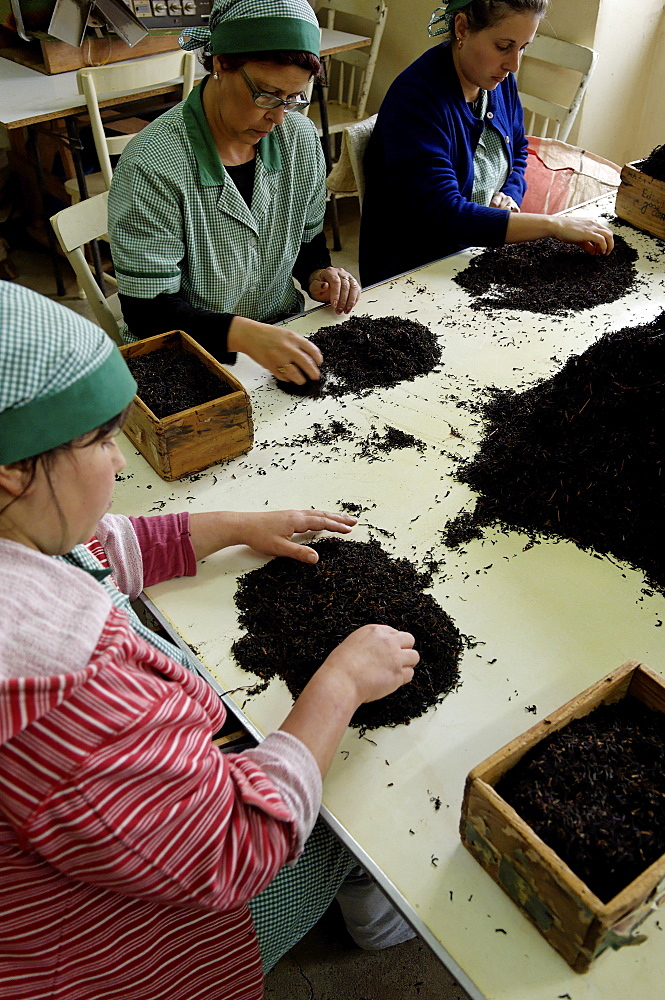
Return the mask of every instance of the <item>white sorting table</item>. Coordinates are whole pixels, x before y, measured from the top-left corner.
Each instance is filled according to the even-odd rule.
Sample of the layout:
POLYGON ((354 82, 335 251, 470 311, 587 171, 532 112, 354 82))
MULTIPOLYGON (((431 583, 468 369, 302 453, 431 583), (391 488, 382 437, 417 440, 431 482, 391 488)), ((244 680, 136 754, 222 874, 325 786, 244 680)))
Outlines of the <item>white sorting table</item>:
MULTIPOLYGON (((349 729, 324 786, 325 815, 472 997, 490 1000, 621 1000, 637 994, 641 1000, 662 1000, 665 959, 665 915, 651 917, 643 928, 649 939, 643 945, 603 955, 585 976, 575 975, 466 851, 457 834, 464 779, 473 766, 613 668, 634 657, 665 676, 665 597, 645 593, 642 575, 562 541, 543 542, 525 550, 527 535, 491 531, 456 554, 440 546, 438 533, 448 518, 473 505, 472 491, 454 481, 451 455, 472 456, 482 429, 464 403, 480 397, 487 386, 522 388, 556 372, 570 355, 581 353, 603 333, 648 321, 665 308, 663 244, 625 226, 619 232, 640 251, 638 285, 620 301, 563 318, 505 310, 491 315, 469 309, 470 296, 450 279, 469 260, 470 250, 364 292, 359 313, 414 317, 439 333, 444 354, 436 373, 362 399, 295 399, 276 388, 273 380, 246 358, 235 369, 252 394, 256 446, 244 457, 176 483, 163 483, 123 437, 128 465, 118 486, 114 510, 128 514, 191 509, 338 508, 340 500, 369 508, 351 537, 362 541, 372 536, 371 524, 395 535, 377 536, 386 550, 419 563, 430 548, 446 560, 445 574, 437 576, 431 592, 463 632, 480 642, 465 653, 461 666, 462 686, 438 707, 407 726, 370 732, 366 739, 349 729), (297 448, 288 443, 316 422, 326 425, 336 417, 355 427, 359 436, 390 423, 429 443, 423 457, 410 448, 371 462, 356 457, 357 444, 297 448)), ((235 548, 206 559, 196 578, 151 587, 149 597, 262 734, 278 726, 292 703, 282 681, 247 701, 242 690, 254 680, 234 664, 229 646, 240 634, 233 599, 238 575, 265 562, 248 550, 235 548)), ((289 324, 304 334, 345 319, 319 308, 289 324)), ((612 212, 612 198, 604 198, 578 213, 612 212)))

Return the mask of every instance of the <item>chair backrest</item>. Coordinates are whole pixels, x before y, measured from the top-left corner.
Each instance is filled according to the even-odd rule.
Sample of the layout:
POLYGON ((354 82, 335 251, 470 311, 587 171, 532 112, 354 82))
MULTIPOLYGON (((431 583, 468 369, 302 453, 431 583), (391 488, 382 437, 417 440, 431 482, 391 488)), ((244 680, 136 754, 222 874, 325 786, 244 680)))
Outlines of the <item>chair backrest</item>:
POLYGON ((110 155, 119 155, 135 133, 125 134, 118 136, 106 136, 99 105, 100 96, 104 99, 116 94, 145 90, 182 79, 182 95, 184 100, 192 90, 196 65, 194 52, 175 51, 146 58, 99 66, 82 68, 77 73, 78 90, 85 98, 92 129, 94 144, 107 190, 110 186, 112 175, 110 155))
POLYGON ((327 69, 330 86, 328 104, 336 104, 348 110, 347 121, 361 120, 364 116, 387 14, 387 6, 384 0, 321 0, 316 6, 316 11, 323 26, 332 29, 340 27, 336 22, 336 14, 345 15, 343 30, 358 34, 368 35, 374 25, 371 44, 364 48, 335 53, 327 58, 327 69), (363 21, 357 27, 349 23, 349 17, 363 21))
POLYGON ((98 195, 71 205, 53 216, 50 220, 61 247, 66 255, 86 296, 97 322, 115 342, 121 343, 119 328, 123 322, 117 293, 107 299, 101 291, 85 258, 83 247, 92 240, 100 238, 106 233, 108 224, 108 191, 98 195))
POLYGON ((376 114, 369 118, 351 125, 344 130, 343 135, 356 183, 356 187, 361 207, 365 189, 365 180, 363 162, 364 154, 377 118, 376 114))
POLYGON ((525 126, 528 134, 566 141, 580 107, 582 99, 596 65, 598 53, 588 47, 542 35, 537 35, 526 50, 517 79, 520 99, 525 110, 525 126), (563 98, 558 104, 550 98, 554 88, 561 94, 567 85, 572 97, 567 104, 563 98), (565 80, 557 79, 563 75, 556 72, 562 68, 568 72, 565 80), (544 120, 539 126, 536 118, 544 120), (540 68, 533 61, 540 63, 540 68))

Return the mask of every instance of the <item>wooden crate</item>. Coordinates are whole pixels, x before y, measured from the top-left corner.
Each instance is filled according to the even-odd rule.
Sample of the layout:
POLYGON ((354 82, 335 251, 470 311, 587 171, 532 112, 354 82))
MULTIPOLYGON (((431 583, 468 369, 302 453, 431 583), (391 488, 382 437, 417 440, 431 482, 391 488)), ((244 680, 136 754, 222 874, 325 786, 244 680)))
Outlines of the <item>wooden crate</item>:
POLYGON ((148 338, 120 348, 122 355, 127 359, 165 348, 181 348, 196 355, 207 368, 219 377, 219 381, 235 389, 230 394, 162 418, 157 418, 139 396, 133 398, 124 428, 125 433, 139 451, 162 478, 171 481, 241 455, 250 450, 253 443, 253 425, 250 398, 242 384, 211 355, 183 331, 174 331, 148 338))
POLYGON ((630 661, 593 685, 473 769, 467 776, 460 829, 463 844, 576 972, 586 972, 593 961, 606 949, 641 943, 645 938, 635 930, 665 898, 665 854, 607 903, 603 903, 494 789, 494 785, 538 742, 575 719, 583 717, 602 704, 609 704, 623 699, 628 693, 651 708, 665 713, 665 681, 638 661, 630 661))
POLYGON ((640 160, 622 166, 620 184, 617 194, 615 211, 617 216, 657 237, 665 239, 665 181, 659 180, 641 172, 636 165, 640 160))

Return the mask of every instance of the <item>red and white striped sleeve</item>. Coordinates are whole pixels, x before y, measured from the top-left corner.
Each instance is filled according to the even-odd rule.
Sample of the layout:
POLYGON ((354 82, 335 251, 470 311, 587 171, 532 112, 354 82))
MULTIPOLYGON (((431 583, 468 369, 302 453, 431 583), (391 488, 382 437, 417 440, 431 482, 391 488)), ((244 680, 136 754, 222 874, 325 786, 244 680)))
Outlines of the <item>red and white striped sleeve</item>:
POLYGON ((60 704, 6 746, 1 768, 14 789, 11 820, 21 839, 53 866, 72 878, 130 896, 225 912, 251 898, 265 887, 284 863, 296 857, 301 845, 298 826, 277 787, 258 764, 244 755, 223 755, 210 741, 225 712, 215 693, 196 677, 133 634, 123 613, 113 608, 92 658, 93 671, 60 704))

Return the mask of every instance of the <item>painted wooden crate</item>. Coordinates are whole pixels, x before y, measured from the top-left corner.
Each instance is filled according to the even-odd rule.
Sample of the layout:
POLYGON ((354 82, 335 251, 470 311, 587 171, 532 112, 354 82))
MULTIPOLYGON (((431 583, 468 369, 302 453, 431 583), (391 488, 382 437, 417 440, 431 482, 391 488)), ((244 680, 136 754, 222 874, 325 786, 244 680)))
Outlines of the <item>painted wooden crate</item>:
POLYGON ((654 710, 665 712, 665 682, 651 670, 636 661, 630 661, 584 691, 473 769, 467 776, 460 829, 463 844, 576 972, 584 972, 605 949, 640 943, 646 938, 635 930, 665 898, 665 854, 607 903, 603 903, 495 790, 494 785, 538 742, 575 719, 583 717, 601 705, 617 702, 629 694, 654 710))
POLYGON ((177 330, 148 338, 119 348, 126 359, 160 350, 179 347, 193 354, 226 386, 232 387, 232 393, 162 418, 157 418, 139 396, 133 398, 124 428, 125 433, 139 451, 162 478, 171 481, 241 455, 250 450, 253 443, 253 421, 249 395, 240 382, 211 355, 186 333, 177 330))
POLYGON ((622 167, 620 184, 617 194, 615 210, 617 216, 627 221, 633 225, 660 238, 665 238, 665 182, 643 173, 636 165, 642 161, 635 161, 622 167))

